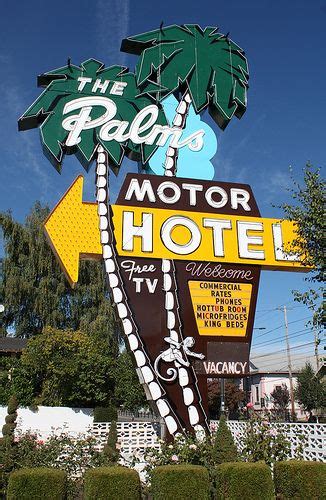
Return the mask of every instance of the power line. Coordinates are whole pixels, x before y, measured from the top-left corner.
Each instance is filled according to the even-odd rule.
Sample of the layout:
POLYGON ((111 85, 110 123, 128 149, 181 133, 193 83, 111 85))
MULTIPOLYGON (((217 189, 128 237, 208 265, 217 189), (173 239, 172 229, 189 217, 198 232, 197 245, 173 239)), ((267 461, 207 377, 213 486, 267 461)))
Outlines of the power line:
MULTIPOLYGON (((256 314, 263 313, 278 311, 281 306, 281 305, 274 307, 270 309, 264 309, 258 310, 257 309, 256 314)), ((299 305, 295 306, 291 306, 291 308, 288 308, 292 310, 293 309, 305 307, 308 307, 305 305, 299 305)), ((291 302, 290 300, 289 304, 291 302)))
MULTIPOLYGON (((255 344, 251 347, 255 348, 259 346, 266 345, 268 345, 280 342, 282 339, 282 337, 278 337, 277 339, 268 340, 261 343, 255 344)), ((306 328, 295 332, 292 332, 289 336, 289 338, 294 338, 299 336, 303 336, 303 335, 308 333, 312 331, 312 329, 308 329, 308 331, 306 328), (305 332, 303 333, 300 332, 305 332)))
MULTIPOLYGON (((257 335, 257 337, 260 337, 266 335, 275 331, 283 327, 284 325, 282 324, 274 328, 273 329, 263 333, 257 335)), ((312 317, 310 316, 289 322, 288 325, 292 324, 309 319, 312 317)))
MULTIPOLYGON (((304 354, 301 352, 297 354, 293 354, 293 356, 292 356, 294 359, 302 357, 314 357, 314 353, 312 351, 310 352, 305 352, 304 354)), ((263 360, 262 364, 263 363, 268 363, 266 364, 273 363, 278 363, 281 361, 285 361, 284 357, 280 357, 280 358, 274 360, 263 360)))
MULTIPOLYGON (((256 356, 254 356, 250 359, 254 359, 271 356, 280 353, 285 352, 288 350, 286 349, 282 349, 282 350, 271 352, 273 353, 264 354, 256 356)), ((296 349, 309 345, 314 344, 314 342, 307 342, 309 343, 301 344, 302 345, 292 347, 293 350, 296 349)))
MULTIPOLYGON (((259 365, 258 370, 265 369, 266 366, 272 366, 281 362, 279 361, 284 361, 286 360, 282 357, 281 359, 271 360, 267 360, 267 359, 262 362, 258 362, 259 365)), ((309 362, 313 361, 314 355, 313 351, 310 353, 300 354, 296 354, 292 355, 292 358, 296 364, 299 360, 303 358, 308 359, 309 362)), ((284 366, 284 370, 288 366, 286 362, 286 365, 281 365, 284 366)))
MULTIPOLYGON (((308 357, 313 357, 314 355, 313 351, 307 351, 303 353, 302 350, 301 352, 295 353, 293 354, 293 358, 308 357)), ((285 363, 285 360, 283 356, 280 356, 280 357, 274 360, 275 361, 266 359, 261 362, 263 363, 276 363, 281 361, 285 363)))

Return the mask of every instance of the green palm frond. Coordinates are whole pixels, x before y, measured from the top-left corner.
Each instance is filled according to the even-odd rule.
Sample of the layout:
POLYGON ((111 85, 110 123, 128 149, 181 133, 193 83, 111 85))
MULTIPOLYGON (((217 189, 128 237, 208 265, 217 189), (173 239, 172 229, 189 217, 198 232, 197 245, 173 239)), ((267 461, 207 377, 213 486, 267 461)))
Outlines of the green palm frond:
POLYGON ((159 100, 178 90, 182 92, 186 90, 190 92, 193 104, 197 113, 208 107, 210 114, 220 127, 224 129, 235 114, 239 119, 246 110, 248 81, 249 76, 247 61, 243 50, 226 36, 218 32, 216 27, 208 27, 202 29, 197 25, 188 25, 179 26, 174 25, 124 39, 120 50, 141 56, 136 68, 137 84, 143 92, 151 93, 159 100), (159 84, 161 89, 148 90, 147 86, 154 82, 159 84))
MULTIPOLYGON (((75 146, 68 148, 65 144, 69 132, 62 127, 63 113, 64 106, 69 102, 80 97, 95 97, 95 93, 91 92, 92 85, 86 85, 82 91, 78 91, 79 77, 91 78, 93 83, 97 79, 114 81, 127 83, 122 96, 102 93, 97 95, 105 96, 114 101, 117 107, 117 113, 114 119, 127 121, 131 123, 139 111, 149 105, 153 104, 153 99, 150 94, 157 90, 157 84, 149 84, 148 94, 141 93, 136 84, 135 75, 126 68, 119 66, 104 67, 102 63, 94 59, 90 59, 77 66, 71 64, 46 73, 38 77, 38 85, 46 87, 44 91, 19 119, 18 125, 20 131, 40 126, 41 139, 44 152, 57 169, 61 170, 61 165, 65 154, 75 154, 87 171, 92 161, 98 144, 102 145, 109 155, 111 166, 116 169, 120 166, 124 153, 145 165, 158 146, 134 144, 129 140, 121 144, 113 139, 109 142, 101 140, 99 136, 100 127, 81 131, 81 142, 75 146)), ((163 110, 159 107, 159 115, 157 123, 163 125, 167 124, 163 110)), ((103 111, 99 107, 92 109, 92 119, 99 117, 103 111)))

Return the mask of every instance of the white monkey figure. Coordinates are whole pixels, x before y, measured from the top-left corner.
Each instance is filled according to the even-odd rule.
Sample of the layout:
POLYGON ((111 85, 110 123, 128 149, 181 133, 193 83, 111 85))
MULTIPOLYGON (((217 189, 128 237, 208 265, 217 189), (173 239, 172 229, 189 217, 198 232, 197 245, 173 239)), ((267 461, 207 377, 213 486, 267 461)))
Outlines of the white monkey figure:
POLYGON ((194 337, 186 337, 182 342, 178 342, 174 340, 170 337, 165 337, 164 339, 170 346, 170 347, 158 355, 154 363, 154 368, 156 373, 162 380, 167 381, 174 381, 177 376, 177 370, 171 367, 167 369, 167 375, 171 376, 168 379, 159 373, 159 364, 161 360, 167 363, 173 363, 177 368, 181 366, 189 367, 190 363, 184 359, 181 350, 182 348, 185 355, 195 357, 199 359, 204 359, 204 355, 200 353, 194 353, 189 349, 194 346, 195 342, 194 337))

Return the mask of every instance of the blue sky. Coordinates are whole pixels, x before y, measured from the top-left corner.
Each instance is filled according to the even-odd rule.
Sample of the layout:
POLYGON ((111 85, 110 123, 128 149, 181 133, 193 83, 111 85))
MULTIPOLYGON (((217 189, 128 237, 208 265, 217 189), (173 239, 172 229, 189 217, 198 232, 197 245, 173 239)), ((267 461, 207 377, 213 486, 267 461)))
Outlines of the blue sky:
MULTIPOLYGON (((278 217, 282 213, 271 204, 280 204, 288 199, 287 188, 291 186, 288 166, 293 166, 295 178, 300 179, 302 168, 308 159, 316 166, 325 166, 325 130, 324 113, 326 108, 325 85, 325 40, 326 2, 322 0, 288 2, 256 0, 247 2, 203 0, 199 3, 187 0, 156 2, 123 0, 93 1, 77 0, 49 2, 30 0, 26 2, 2 3, 0 25, 0 93, 1 97, 0 130, 1 167, 0 172, 0 210, 11 209, 15 218, 22 221, 36 199, 53 207, 77 175, 85 172, 74 157, 67 157, 60 176, 43 155, 37 129, 22 133, 17 132, 17 119, 39 94, 36 84, 37 74, 65 65, 69 56, 75 65, 90 57, 100 59, 106 64, 126 64, 133 70, 136 58, 119 52, 122 37, 157 28, 163 20, 165 25, 176 23, 197 23, 202 26, 215 25, 245 49, 250 69, 250 85, 247 111, 240 121, 235 118, 223 133, 217 130, 218 152, 213 161, 216 180, 249 183, 252 188, 263 216, 278 217)), ((267 331, 255 331, 254 344, 270 341, 276 343, 257 346, 256 353, 275 351, 276 357, 257 358, 265 368, 286 365, 284 354, 276 352, 284 347, 282 326, 283 316, 276 308, 284 304, 294 308, 289 311, 290 333, 294 337, 290 344, 295 346, 312 340, 312 332, 301 335, 309 312, 292 301, 291 289, 304 289, 303 275, 292 273, 275 273, 265 271, 262 275, 255 327, 266 327, 267 331)), ((92 168, 86 181, 85 198, 92 201, 94 176, 92 168)), ((116 191, 127 170, 137 167, 127 160, 118 177, 112 181, 116 191)), ((312 346, 295 349, 295 367, 304 359, 304 353, 312 353, 312 346)))

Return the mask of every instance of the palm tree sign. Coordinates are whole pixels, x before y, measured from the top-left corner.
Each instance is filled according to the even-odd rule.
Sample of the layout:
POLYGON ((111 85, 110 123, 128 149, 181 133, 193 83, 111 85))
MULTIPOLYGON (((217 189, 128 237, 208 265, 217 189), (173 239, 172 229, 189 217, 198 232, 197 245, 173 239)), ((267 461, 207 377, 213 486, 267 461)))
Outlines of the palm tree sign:
MULTIPOLYGON (((246 110, 248 81, 249 76, 247 62, 243 50, 226 36, 218 32, 217 28, 209 27, 202 29, 199 25, 174 25, 124 39, 120 50, 141 56, 136 68, 137 85, 142 92, 146 91, 160 101, 172 93, 181 95, 172 126, 181 130, 185 128, 190 105, 192 104, 197 114, 208 108, 210 114, 222 131, 234 115, 240 118, 246 110), (148 89, 156 82, 160 87, 148 89)), ((167 311, 167 328, 169 336, 166 340, 168 344, 184 342, 182 338, 181 323, 178 311, 177 287, 174 262, 164 259, 161 264, 165 283, 174 284, 173 311, 167 311), (171 312, 174 320, 171 327, 171 312)), ((182 376, 186 368, 179 368, 179 383, 182 387, 184 403, 188 405, 189 421, 196 431, 199 427, 198 423, 206 418, 202 408, 195 408, 187 399, 190 389, 187 382, 189 378, 182 376), (198 410, 202 410, 203 415, 199 415, 198 410)), ((170 176, 176 175, 177 169, 178 149, 170 146, 167 150, 164 167, 165 175, 170 176)), ((171 285, 166 290, 166 303, 171 296, 171 285)), ((199 399, 200 395, 197 387, 199 399)))
MULTIPOLYGON (((189 107, 192 102, 196 113, 202 113, 207 107, 210 114, 217 124, 223 131, 234 115, 240 118, 246 110, 248 81, 249 76, 247 61, 243 50, 226 36, 218 32, 217 28, 211 27, 201 28, 197 25, 173 25, 168 27, 127 38, 122 41, 121 50, 129 53, 136 54, 141 56, 136 68, 137 84, 139 88, 153 95, 159 101, 172 93, 180 92, 182 96, 173 123, 176 128, 184 128, 189 107), (153 83, 158 83, 160 87, 152 88, 153 83)), ((173 173, 177 167, 177 148, 172 151, 168 151, 165 168, 173 173)))
MULTIPOLYGON (((145 350, 132 314, 128 305, 118 267, 109 206, 109 165, 115 173, 119 170, 123 157, 127 155, 145 165, 158 146, 145 144, 135 144, 129 139, 123 142, 114 140, 103 140, 100 133, 101 125, 82 130, 79 139, 71 145, 68 140, 71 127, 76 119, 75 111, 64 113, 72 100, 81 100, 81 113, 90 112, 87 99, 97 97, 99 104, 105 95, 116 105, 115 124, 118 128, 120 119, 130 123, 140 111, 154 102, 151 94, 158 84, 148 85, 149 94, 142 93, 137 86, 134 74, 119 65, 106 68, 98 60, 90 59, 82 63, 80 67, 71 64, 44 74, 38 78, 38 84, 47 88, 18 120, 19 130, 25 130, 40 126, 41 138, 44 153, 60 172, 65 154, 75 154, 87 171, 92 161, 96 158, 96 192, 100 225, 100 231, 104 262, 113 298, 131 349, 134 353, 136 364, 141 361, 141 366, 146 368, 150 384, 149 391, 155 393, 155 399, 158 406, 164 408, 164 418, 171 435, 181 429, 179 421, 169 402, 164 396, 164 390, 157 377, 145 350), (112 92, 115 83, 122 92, 112 92), (67 127, 63 128, 63 119, 67 120, 67 127)), ((156 124, 167 125, 166 118, 159 104, 156 124)), ((93 121, 103 115, 103 109, 100 105, 91 110, 93 121)))
MULTIPOLYGON (((75 154, 83 166, 87 170, 94 159, 99 145, 108 153, 110 165, 116 173, 125 154, 132 159, 139 160, 145 165, 158 146, 145 144, 135 144, 129 139, 123 142, 118 142, 114 140, 103 140, 100 135, 101 125, 81 131, 81 139, 77 144, 71 145, 67 144, 69 133, 68 127, 62 127, 64 115, 69 120, 72 112, 65 113, 66 106, 75 99, 81 99, 80 105, 84 107, 88 106, 87 98, 108 97, 116 106, 115 120, 125 120, 130 123, 142 109, 154 103, 150 95, 141 93, 136 85, 134 73, 128 72, 127 68, 119 66, 104 67, 102 63, 94 59, 90 59, 82 63, 80 67, 70 64, 61 68, 48 72, 38 77, 38 85, 46 88, 43 92, 21 117, 18 122, 19 130, 26 130, 40 126, 41 138, 44 153, 55 167, 60 171, 63 159, 65 154, 75 154), (124 92, 114 92, 113 88, 116 83, 120 84, 124 92)), ((103 114, 103 106, 98 105, 91 111, 93 121, 103 114)), ((166 125, 166 120, 163 111, 160 107, 156 123, 166 125)), ((154 84, 156 90, 158 85, 154 84)), ((150 93, 155 89, 151 88, 150 93)))

